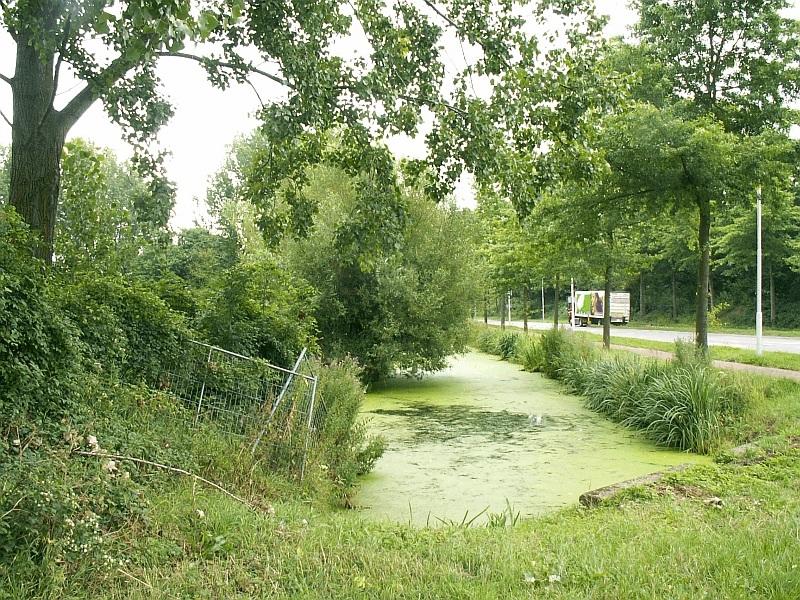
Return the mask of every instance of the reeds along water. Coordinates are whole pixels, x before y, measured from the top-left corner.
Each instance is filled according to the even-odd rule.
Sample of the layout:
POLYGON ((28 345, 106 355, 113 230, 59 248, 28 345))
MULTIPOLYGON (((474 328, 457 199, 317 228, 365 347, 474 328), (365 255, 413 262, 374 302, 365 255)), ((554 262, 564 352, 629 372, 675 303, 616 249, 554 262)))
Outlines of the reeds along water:
POLYGON ((508 358, 513 356, 526 370, 537 371, 563 382, 570 390, 582 396, 588 407, 628 427, 644 431, 649 438, 659 445, 701 453, 710 453, 719 441, 723 422, 742 410, 746 402, 747 392, 736 388, 727 376, 712 367, 705 356, 696 354, 691 345, 679 341, 674 359, 666 362, 644 359, 634 355, 610 355, 602 353, 588 341, 563 330, 548 330, 536 337, 485 329, 477 338, 479 349, 508 358))

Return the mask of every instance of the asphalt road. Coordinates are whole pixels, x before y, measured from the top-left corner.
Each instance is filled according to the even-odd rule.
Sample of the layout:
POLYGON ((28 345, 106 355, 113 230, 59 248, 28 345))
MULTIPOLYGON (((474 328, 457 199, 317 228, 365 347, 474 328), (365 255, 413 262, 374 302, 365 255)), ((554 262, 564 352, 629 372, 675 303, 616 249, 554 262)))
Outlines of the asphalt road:
MULTIPOLYGON (((612 326, 612 343, 615 336, 666 342, 673 342, 677 339, 693 340, 693 333, 668 330, 647 330, 631 328, 626 326, 612 326)), ((730 334, 726 333, 709 333, 709 345, 725 346, 755 350, 755 335, 730 334)), ((762 339, 764 351, 775 351, 793 353, 800 353, 800 337, 763 336, 762 339)), ((602 332, 602 326, 591 326, 582 328, 576 328, 580 331, 601 336, 602 332)), ((552 327, 550 323, 529 322, 529 329, 548 329, 552 327)), ((523 328, 523 321, 512 321, 505 324, 517 328, 523 328)), ((490 319, 489 323, 495 325, 501 324, 499 320, 490 319)))

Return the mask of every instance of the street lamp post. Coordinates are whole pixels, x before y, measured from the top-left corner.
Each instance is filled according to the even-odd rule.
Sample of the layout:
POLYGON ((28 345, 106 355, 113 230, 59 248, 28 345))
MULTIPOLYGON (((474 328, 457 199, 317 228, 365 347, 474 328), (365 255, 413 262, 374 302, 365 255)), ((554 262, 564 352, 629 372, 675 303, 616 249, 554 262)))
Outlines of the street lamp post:
POLYGON ((542 278, 541 289, 541 299, 542 321, 544 321, 546 317, 545 316, 545 297, 544 282, 544 278, 542 278))
POLYGON ((574 330, 575 328, 575 291, 574 278, 571 278, 571 285, 570 308, 570 321, 571 329, 574 330))
POLYGON ((756 355, 761 356, 763 352, 762 336, 763 332, 762 299, 762 188, 758 185, 757 192, 756 217, 757 221, 756 225, 757 229, 757 246, 756 269, 757 273, 756 290, 756 355))

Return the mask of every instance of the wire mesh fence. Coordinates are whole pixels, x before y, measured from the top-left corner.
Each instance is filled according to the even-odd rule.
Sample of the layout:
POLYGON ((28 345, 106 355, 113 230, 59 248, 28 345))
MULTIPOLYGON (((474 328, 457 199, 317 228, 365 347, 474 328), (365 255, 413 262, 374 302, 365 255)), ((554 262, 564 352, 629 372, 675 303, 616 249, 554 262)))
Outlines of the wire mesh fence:
POLYGON ((317 423, 320 413, 316 398, 317 378, 304 349, 292 369, 285 369, 266 362, 195 341, 188 341, 183 355, 166 369, 159 387, 177 397, 187 410, 185 414, 189 426, 211 425, 227 434, 240 437, 243 444, 248 444, 253 452, 259 452, 271 467, 297 477, 303 477, 306 458, 316 439, 317 423))

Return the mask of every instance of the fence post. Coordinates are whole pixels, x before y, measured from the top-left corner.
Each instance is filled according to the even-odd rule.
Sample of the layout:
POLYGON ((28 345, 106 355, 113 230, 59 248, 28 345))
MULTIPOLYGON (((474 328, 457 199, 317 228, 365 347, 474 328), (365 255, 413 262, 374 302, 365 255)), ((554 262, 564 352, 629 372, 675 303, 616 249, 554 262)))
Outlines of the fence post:
POLYGON ((278 396, 267 420, 267 422, 261 430, 253 444, 251 452, 254 454, 267 428, 284 397, 306 353, 306 349, 304 346, 292 370, 289 374, 278 396))
MULTIPOLYGON (((201 387, 200 397, 199 397, 194 423, 194 427, 197 427, 199 420, 206 384, 206 380, 208 368, 206 368, 203 376, 203 381, 201 387)), ((209 346, 209 350, 206 363, 206 367, 210 364, 212 353, 213 348, 209 346)))
POLYGON ((318 378, 314 375, 311 393, 309 413, 303 457, 301 468, 300 479, 302 481, 304 474, 308 452, 310 436, 312 424, 312 419, 315 406, 315 397, 316 395, 318 378))

